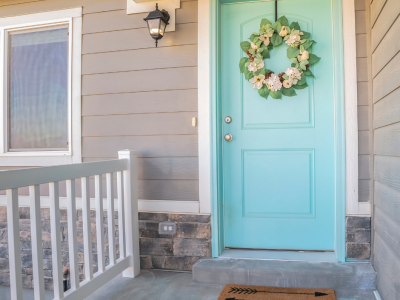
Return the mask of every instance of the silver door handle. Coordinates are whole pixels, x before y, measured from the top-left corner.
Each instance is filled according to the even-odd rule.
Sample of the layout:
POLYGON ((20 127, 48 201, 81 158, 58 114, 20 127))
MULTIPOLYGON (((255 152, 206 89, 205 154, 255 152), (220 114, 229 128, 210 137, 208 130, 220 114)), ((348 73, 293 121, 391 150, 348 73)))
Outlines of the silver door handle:
POLYGON ((232 134, 229 133, 225 135, 224 138, 227 142, 231 142, 233 139, 233 138, 232 134))

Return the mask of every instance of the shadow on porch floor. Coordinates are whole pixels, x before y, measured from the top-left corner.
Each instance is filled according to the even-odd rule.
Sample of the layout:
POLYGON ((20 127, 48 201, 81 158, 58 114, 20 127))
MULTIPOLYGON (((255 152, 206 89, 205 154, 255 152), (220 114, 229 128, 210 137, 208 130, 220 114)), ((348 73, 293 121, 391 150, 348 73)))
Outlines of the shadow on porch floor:
MULTIPOLYGON (((143 270, 138 278, 130 279, 119 276, 101 288, 85 300, 88 300, 148 300, 216 300, 224 286, 197 284, 192 282, 192 274, 189 272, 173 272, 157 270, 143 270)), ((361 291, 355 292, 353 291, 337 290, 338 300, 375 300, 371 291, 366 293, 361 291)), ((8 287, 0 286, 0 300, 9 300, 10 296, 8 287)), ((24 290, 24 300, 33 300, 33 290, 24 290)), ((46 296, 46 300, 50 300, 54 297, 52 292, 47 292, 46 296)))

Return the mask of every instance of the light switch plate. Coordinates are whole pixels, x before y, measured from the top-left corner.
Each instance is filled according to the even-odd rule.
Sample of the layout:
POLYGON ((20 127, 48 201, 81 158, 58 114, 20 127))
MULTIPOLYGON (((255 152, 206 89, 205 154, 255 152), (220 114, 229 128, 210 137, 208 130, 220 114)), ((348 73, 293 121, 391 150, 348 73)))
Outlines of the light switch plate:
POLYGON ((170 235, 174 235, 176 232, 176 224, 172 222, 166 221, 164 222, 160 222, 159 225, 159 234, 170 235))

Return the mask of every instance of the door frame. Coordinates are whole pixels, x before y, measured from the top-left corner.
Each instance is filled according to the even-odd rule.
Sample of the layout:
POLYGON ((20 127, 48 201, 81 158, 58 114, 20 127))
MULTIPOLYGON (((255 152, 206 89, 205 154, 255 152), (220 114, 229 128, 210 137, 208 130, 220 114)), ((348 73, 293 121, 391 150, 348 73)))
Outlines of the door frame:
MULTIPOLYGON (((221 105, 220 100, 221 91, 219 87, 220 80, 219 76, 220 72, 219 45, 220 20, 221 4, 226 3, 243 1, 225 0, 209 0, 209 101, 209 124, 210 178, 211 222, 212 238, 211 242, 212 248, 212 257, 218 257, 225 248, 224 242, 223 195, 222 156, 222 126, 221 105)), ((345 76, 344 70, 343 13, 342 0, 331 0, 332 5, 333 37, 334 90, 335 144, 335 239, 335 253, 338 261, 345 262, 345 229, 346 207, 346 155, 345 108, 344 100, 345 94, 344 80, 345 76)), ((202 106, 200 96, 206 89, 199 93, 199 116, 207 107, 202 106)), ((199 67, 203 61, 205 57, 199 57, 199 67)), ((201 33, 199 27, 199 45, 201 40, 201 33)), ((199 139, 200 141, 202 132, 199 127, 199 139)), ((203 11, 199 5, 199 15, 203 11)), ((201 183, 202 179, 200 177, 200 191, 202 188, 201 183)), ((357 123, 357 117, 351 121, 357 123)), ((201 81, 199 75, 199 89, 201 81)), ((202 150, 201 144, 198 150, 202 150)), ((203 159, 200 157, 200 165, 203 159)))

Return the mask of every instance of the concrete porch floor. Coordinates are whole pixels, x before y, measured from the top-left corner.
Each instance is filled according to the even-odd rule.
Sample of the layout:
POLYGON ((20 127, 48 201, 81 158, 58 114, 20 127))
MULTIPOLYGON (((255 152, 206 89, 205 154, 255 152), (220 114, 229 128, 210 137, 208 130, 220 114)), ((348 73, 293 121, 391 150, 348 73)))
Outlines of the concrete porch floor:
MULTIPOLYGON (((155 270, 142 270, 141 274, 137 277, 133 279, 125 278, 119 276, 101 288, 90 296, 86 300, 158 300, 216 300, 224 286, 214 285, 209 285, 193 283, 191 272, 178 272, 155 270)), ((376 300, 372 292, 344 290, 336 290, 338 300, 376 300)), ((10 296, 8 287, 0 286, 0 300, 9 300, 10 296)), ((33 294, 33 290, 24 290, 24 300, 34 300, 33 294)), ((49 291, 46 295, 46 300, 53 300, 53 293, 49 291)))

